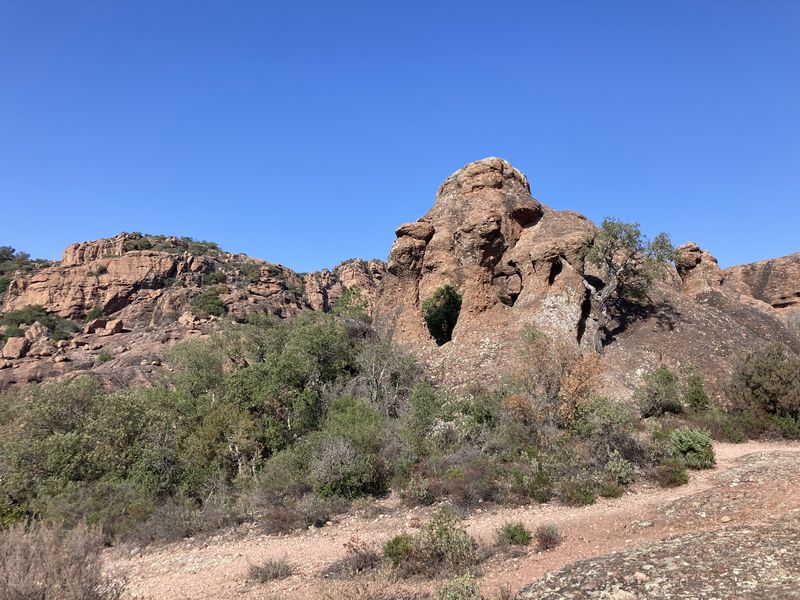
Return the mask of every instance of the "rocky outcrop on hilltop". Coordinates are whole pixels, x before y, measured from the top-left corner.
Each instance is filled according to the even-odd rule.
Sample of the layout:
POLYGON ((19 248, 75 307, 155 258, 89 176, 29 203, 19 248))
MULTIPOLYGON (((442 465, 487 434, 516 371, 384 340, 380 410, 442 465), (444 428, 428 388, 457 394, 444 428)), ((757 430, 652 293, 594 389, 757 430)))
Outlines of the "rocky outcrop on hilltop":
POLYGON ((0 387, 61 376, 68 373, 92 370, 113 387, 150 381, 157 377, 165 351, 178 341, 208 334, 216 329, 217 318, 198 311, 195 302, 205 294, 218 297, 226 314, 236 320, 245 320, 250 313, 267 313, 283 318, 292 317, 302 310, 329 310, 349 287, 358 286, 368 311, 374 305, 386 268, 381 261, 352 260, 320 273, 299 274, 283 266, 219 250, 215 245, 186 239, 123 233, 108 239, 69 245, 60 261, 29 276, 19 274, 11 281, 2 308, 7 313, 35 306, 80 324, 92 317, 71 340, 54 341, 40 324, 26 326, 25 337, 11 337, 1 351, 5 362, 0 362, 0 387), (29 333, 34 330, 39 332, 34 340, 29 333))
POLYGON ((587 324, 587 296, 583 281, 582 246, 593 235, 594 224, 575 212, 560 212, 547 208, 532 197, 527 178, 504 160, 492 158, 471 163, 448 178, 438 191, 434 205, 419 221, 399 226, 388 261, 385 291, 379 298, 375 313, 377 326, 390 334, 397 343, 415 353, 442 382, 485 381, 512 367, 520 357, 516 350, 523 329, 533 326, 581 345, 587 324), (463 295, 461 311, 450 342, 437 347, 423 319, 422 303, 444 284, 455 286, 463 295))
MULTIPOLYGON (((585 263, 583 254, 596 235, 596 226, 577 212, 552 210, 533 197, 527 177, 501 158, 489 158, 470 163, 443 181, 431 209, 417 221, 400 225, 387 262, 352 260, 323 272, 300 274, 276 264, 222 251, 214 244, 183 238, 129 234, 68 246, 61 261, 28 274, 19 274, 10 282, 3 309, 6 313, 34 305, 84 325, 88 316, 104 319, 68 341, 49 339, 46 335, 7 344, 0 367, 0 386, 49 378, 73 371, 93 370, 116 384, 154 379, 165 349, 177 341, 216 330, 216 318, 197 310, 199 300, 208 301, 238 321, 257 311, 288 319, 303 310, 329 310, 348 288, 358 287, 377 330, 416 357, 436 382, 455 387, 476 383, 495 384, 532 360, 520 352, 526 332, 533 329, 546 333, 572 354, 592 352, 600 307, 595 306, 585 284, 602 291, 604 275, 585 263), (445 284, 459 290, 463 299, 451 340, 438 346, 423 320, 423 303, 445 284)), ((648 301, 619 307, 609 328, 603 360, 607 392, 624 396, 639 382, 642 374, 660 364, 698 366, 714 389, 720 389, 743 353, 767 341, 780 341, 800 351, 800 254, 722 270, 712 255, 693 242, 678 247, 674 266, 664 264, 661 276, 648 292, 648 301)))
MULTIPOLYGON (((583 263, 583 248, 592 241, 596 227, 581 214, 551 210, 533 198, 527 178, 504 160, 491 158, 471 163, 448 178, 438 191, 433 207, 418 222, 401 225, 389 257, 384 289, 375 311, 377 325, 403 347, 415 354, 438 381, 450 386, 476 382, 495 383, 521 366, 522 333, 532 326, 578 351, 589 352, 598 310, 587 293, 584 279, 599 289, 603 288, 602 274, 583 263), (438 347, 426 327, 422 305, 439 286, 452 285, 463 293, 462 307, 450 341, 438 347)), ((613 321, 604 358, 609 392, 626 395, 643 374, 664 361, 676 367, 696 365, 717 389, 725 382, 741 354, 767 340, 780 341, 800 350, 800 337, 775 313, 793 285, 780 280, 791 273, 786 265, 770 283, 754 284, 755 276, 744 277, 746 269, 730 272, 721 270, 715 258, 692 242, 677 249, 675 267, 664 265, 663 277, 656 281, 645 304, 627 306, 613 321)))

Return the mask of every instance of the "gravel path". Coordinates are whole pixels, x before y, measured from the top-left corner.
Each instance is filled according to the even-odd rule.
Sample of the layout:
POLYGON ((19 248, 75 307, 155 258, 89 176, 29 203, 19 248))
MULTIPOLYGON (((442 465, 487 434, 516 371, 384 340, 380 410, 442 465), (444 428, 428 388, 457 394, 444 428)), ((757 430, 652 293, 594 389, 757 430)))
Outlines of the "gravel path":
MULTIPOLYGON (((555 523, 564 533, 564 544, 546 554, 530 550, 519 556, 496 555, 480 567, 483 592, 492 598, 505 589, 515 593, 547 574, 578 562, 568 574, 552 575, 538 583, 548 588, 528 588, 525 598, 617 598, 621 600, 643 597, 752 598, 739 589, 739 595, 676 595, 678 591, 659 593, 650 576, 631 592, 623 588, 636 573, 627 572, 646 557, 635 552, 651 553, 653 569, 662 569, 664 560, 684 547, 702 557, 714 531, 721 557, 727 545, 740 544, 754 526, 760 532, 752 539, 778 544, 797 523, 792 518, 800 513, 800 443, 750 443, 740 444, 716 444, 717 468, 692 474, 690 484, 674 489, 640 486, 618 499, 602 499, 592 506, 575 508, 551 504, 512 508, 490 507, 475 512, 463 523, 477 539, 491 544, 496 529, 507 520, 520 520, 532 529, 543 523, 555 523), (587 590, 558 592, 557 581, 571 582, 581 568, 593 569, 594 596, 587 590), (589 567, 589 559, 603 556, 609 567, 589 567), (642 595, 648 581, 656 596, 642 595), (661 546, 651 544, 667 539, 661 546)), ((128 598, 169 600, 211 598, 263 599, 275 596, 286 600, 339 597, 341 585, 321 576, 326 567, 345 554, 345 544, 353 539, 379 544, 402 530, 412 532, 428 518, 431 508, 406 509, 394 497, 375 503, 370 515, 347 514, 327 527, 286 536, 267 536, 245 529, 200 540, 188 540, 132 554, 120 549, 109 550, 104 558, 107 573, 128 578, 128 598), (248 583, 247 572, 251 564, 285 556, 295 571, 290 578, 264 585, 248 583)), ((795 565, 779 563, 786 572, 800 576, 795 565)), ((416 590, 431 590, 431 583, 411 583, 416 590)), ((401 584, 384 581, 376 585, 385 590, 401 584)), ((709 578, 721 566, 709 563, 709 578)), ((773 591, 772 598, 789 597, 773 591)))

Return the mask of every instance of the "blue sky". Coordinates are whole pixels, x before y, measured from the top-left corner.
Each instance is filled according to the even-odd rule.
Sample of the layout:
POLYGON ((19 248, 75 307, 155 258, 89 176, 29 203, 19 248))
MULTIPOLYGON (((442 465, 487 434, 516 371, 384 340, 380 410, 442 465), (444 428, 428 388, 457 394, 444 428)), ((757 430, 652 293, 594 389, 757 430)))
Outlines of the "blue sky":
POLYGON ((596 1, 442 2, 96 1, 0 1, 0 243, 55 259, 67 243, 132 231, 188 235, 304 271, 328 267, 350 257, 386 257, 398 224, 418 218, 428 209, 442 180, 466 162, 492 155, 504 157, 528 175, 535 197, 554 208, 578 210, 596 221, 607 215, 640 222, 648 234, 668 230, 676 243, 692 239, 711 250, 724 266, 800 251, 800 2, 789 0, 596 1))

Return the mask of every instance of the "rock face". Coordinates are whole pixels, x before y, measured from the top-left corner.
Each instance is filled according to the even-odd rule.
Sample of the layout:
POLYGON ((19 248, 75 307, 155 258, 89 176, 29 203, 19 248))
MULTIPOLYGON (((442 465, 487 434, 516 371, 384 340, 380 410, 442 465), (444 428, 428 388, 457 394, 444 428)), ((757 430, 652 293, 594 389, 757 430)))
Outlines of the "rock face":
POLYGON ((504 160, 491 158, 471 163, 448 178, 439 189, 433 207, 418 222, 400 225, 388 261, 384 292, 379 298, 375 313, 378 327, 391 335, 396 343, 414 352, 443 383, 489 380, 520 358, 514 350, 524 329, 532 325, 580 345, 585 333, 586 291, 582 282, 583 267, 580 249, 594 233, 594 225, 578 213, 553 211, 532 198, 527 178, 504 160), (462 308, 450 342, 437 347, 423 319, 422 304, 439 287, 448 284, 463 292, 462 308))
MULTIPOLYGON (((437 381, 451 387, 478 382, 496 383, 520 367, 523 331, 532 326, 578 351, 590 351, 596 310, 583 284, 584 277, 601 286, 601 275, 582 263, 582 247, 593 238, 595 226, 578 213, 554 211, 532 198, 527 178, 504 160, 489 158, 468 165, 447 179, 439 190, 433 208, 418 221, 400 226, 388 262, 388 271, 375 313, 377 326, 420 359, 437 381), (463 292, 462 308, 450 342, 437 347, 423 320, 422 304, 440 285, 451 284, 463 292)), ((793 296, 798 279, 790 277, 798 262, 794 256, 773 261, 773 267, 741 267, 728 272, 720 269, 715 258, 692 242, 677 249, 676 268, 668 270, 650 292, 651 302, 647 309, 628 314, 612 323, 610 339, 604 357, 606 392, 620 396, 628 395, 644 373, 664 362, 676 367, 691 365, 699 367, 715 390, 721 389, 742 354, 767 340, 780 341, 800 350, 800 337, 777 314, 793 296)))
POLYGON ((727 269, 723 272, 725 285, 747 290, 754 297, 768 304, 781 314, 792 315, 800 315, 800 252, 787 256, 734 267, 727 269))
MULTIPOLYGON (((500 158, 487 158, 465 166, 444 181, 430 210, 417 221, 400 225, 387 262, 352 260, 318 273, 298 274, 285 267, 182 238, 128 234, 68 246, 61 261, 26 277, 19 275, 10 284, 1 310, 10 311, 37 304, 53 313, 82 322, 90 314, 100 316, 69 342, 53 342, 42 324, 29 324, 24 337, 6 343, 0 388, 91 369, 114 387, 157 380, 164 352, 175 342, 212 333, 217 327, 216 318, 196 314, 191 305, 202 296, 216 296, 230 317, 241 320, 258 311, 289 319, 302 310, 330 310, 349 288, 357 286, 378 330, 418 358, 434 381, 455 388, 475 383, 496 383, 531 360, 519 351, 530 327, 546 333, 572 352, 591 352, 597 312, 583 282, 602 288, 602 276, 583 263, 583 249, 594 237, 597 228, 579 213, 550 209, 532 197, 527 177, 500 158), (462 306, 450 341, 437 346, 423 319, 423 303, 445 284, 462 292, 462 306)), ((661 363, 698 366, 714 389, 720 389, 743 353, 767 341, 781 341, 800 351, 800 254, 722 270, 714 257, 695 243, 679 247, 674 267, 665 267, 664 276, 649 292, 650 302, 618 316, 611 326, 603 359, 607 393, 625 396, 640 380, 641 375, 661 363)))
POLYGON ((45 327, 38 323, 26 329, 25 338, 11 338, 4 356, 15 361, 0 374, 0 388, 86 370, 96 372, 111 386, 148 382, 158 377, 158 365, 169 346, 190 337, 209 334, 216 326, 214 319, 198 317, 190 311, 195 298, 210 291, 218 295, 230 317, 243 321, 249 313, 262 312, 288 318, 303 310, 330 310, 349 287, 359 286, 368 311, 374 306, 386 270, 382 261, 353 260, 321 272, 301 275, 285 267, 238 254, 225 253, 179 238, 147 238, 137 234, 120 234, 112 238, 67 246, 61 261, 28 277, 20 275, 13 279, 1 307, 5 313, 34 304, 79 323, 92 311, 104 315, 86 322, 78 336, 61 347, 51 341, 45 327), (206 254, 193 254, 198 249, 206 254))

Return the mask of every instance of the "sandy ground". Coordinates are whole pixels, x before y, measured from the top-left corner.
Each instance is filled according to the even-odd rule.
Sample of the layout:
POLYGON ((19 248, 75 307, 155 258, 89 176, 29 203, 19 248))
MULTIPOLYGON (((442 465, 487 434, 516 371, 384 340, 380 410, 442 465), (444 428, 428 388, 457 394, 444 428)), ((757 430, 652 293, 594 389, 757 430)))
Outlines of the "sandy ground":
MULTIPOLYGON (((553 504, 508 508, 490 506, 475 512, 463 522, 470 533, 480 541, 490 545, 498 527, 508 520, 521 521, 531 529, 543 523, 555 523, 564 534, 564 542, 554 550, 542 553, 529 549, 519 556, 495 555, 480 567, 483 592, 490 597, 499 597, 501 590, 515 592, 544 574, 580 560, 634 547, 678 533, 768 522, 800 509, 800 444, 751 442, 742 444, 715 444, 717 464, 714 469, 693 473, 688 485, 670 489, 641 486, 617 499, 602 499, 589 507, 569 507, 553 504)), ((192 539, 145 550, 111 549, 103 556, 106 573, 127 579, 127 598, 168 600, 210 598, 287 599, 337 598, 352 594, 353 582, 332 582, 321 575, 327 566, 346 555, 345 544, 353 539, 377 544, 402 531, 414 532, 430 513, 430 508, 407 509, 395 497, 376 502, 372 516, 347 514, 329 526, 284 536, 258 534, 255 527, 197 540, 192 539), (247 581, 249 567, 271 558, 285 557, 293 568, 293 575, 283 580, 261 585, 247 581)), ((433 584, 422 582, 403 583, 420 590, 431 590, 433 584)), ((374 580, 370 584, 386 589, 402 584, 374 580)))

